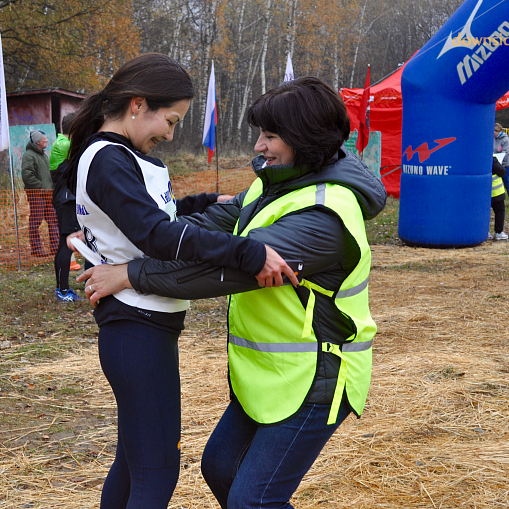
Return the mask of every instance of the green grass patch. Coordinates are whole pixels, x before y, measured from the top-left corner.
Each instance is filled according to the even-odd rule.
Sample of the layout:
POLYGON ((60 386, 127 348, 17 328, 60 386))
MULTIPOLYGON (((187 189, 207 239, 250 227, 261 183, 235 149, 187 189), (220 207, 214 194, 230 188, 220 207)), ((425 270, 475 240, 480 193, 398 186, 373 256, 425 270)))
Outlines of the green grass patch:
MULTIPOLYGON (((191 174, 191 173, 216 169, 216 163, 215 158, 209 165, 207 155, 196 155, 186 152, 184 153, 172 154, 162 153, 157 155, 164 163, 168 168, 170 178, 174 176, 183 176, 191 174)), ((221 157, 219 160, 219 169, 222 170, 236 169, 250 163, 251 159, 253 158, 253 154, 241 154, 234 157, 221 157)))
POLYGON ((387 203, 383 211, 373 219, 365 222, 366 231, 369 244, 401 244, 398 234, 399 204, 399 199, 388 196, 387 203))
MULTIPOLYGON (((49 263, 34 267, 28 271, 0 271, 0 374, 4 373, 20 363, 53 359, 67 354, 83 344, 88 345, 90 340, 94 341, 98 332, 89 302, 61 303, 54 297, 55 279, 53 264, 49 263)), ((75 275, 71 273, 70 284, 78 292, 81 286, 74 281, 75 275)))

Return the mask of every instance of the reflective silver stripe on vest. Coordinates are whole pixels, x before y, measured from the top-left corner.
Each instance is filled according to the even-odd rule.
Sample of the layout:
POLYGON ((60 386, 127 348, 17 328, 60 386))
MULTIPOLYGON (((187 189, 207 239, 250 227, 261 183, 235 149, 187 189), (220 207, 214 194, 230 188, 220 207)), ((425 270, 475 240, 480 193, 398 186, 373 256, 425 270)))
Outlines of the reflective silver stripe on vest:
POLYGON ((371 341, 352 343, 346 343, 342 345, 341 350, 343 352, 359 352, 367 350, 371 348, 372 346, 373 340, 369 340, 371 341))
POLYGON ((504 184, 503 183, 497 186, 492 188, 493 190, 500 189, 502 187, 503 187, 504 184))
POLYGON ((347 290, 339 290, 336 295, 335 297, 336 299, 341 298, 345 298, 353 296, 358 294, 362 292, 367 286, 369 281, 369 276, 368 278, 359 284, 354 287, 347 290))
POLYGON ((317 187, 315 198, 315 203, 319 205, 324 205, 325 203, 325 196, 326 184, 322 183, 323 184, 318 184, 317 187))
POLYGON ((229 342, 235 345, 262 352, 279 353, 296 353, 317 352, 318 348, 318 342, 296 343, 263 343, 251 341, 229 334, 229 342))

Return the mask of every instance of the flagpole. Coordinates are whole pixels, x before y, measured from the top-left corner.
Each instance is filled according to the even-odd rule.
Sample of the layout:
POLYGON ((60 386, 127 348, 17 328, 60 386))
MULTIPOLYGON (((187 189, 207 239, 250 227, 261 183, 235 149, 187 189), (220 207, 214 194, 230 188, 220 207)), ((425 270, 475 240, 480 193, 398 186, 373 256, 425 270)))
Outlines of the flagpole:
POLYGON ((17 213, 15 189, 13 169, 12 156, 10 146, 9 124, 6 94, 5 78, 4 69, 2 44, 0 35, 0 150, 8 150, 7 154, 9 161, 9 172, 11 180, 11 184, 15 225, 18 265, 18 270, 21 270, 20 250, 19 241, 19 230, 17 220, 17 213))
MULTIPOLYGON (((215 139, 215 147, 216 167, 216 192, 219 193, 219 174, 218 155, 218 144, 217 131, 217 127, 218 126, 214 125, 215 139)), ((216 103, 216 107, 217 109, 217 105, 216 103)))
POLYGON ((21 270, 20 248, 19 241, 19 231, 17 217, 17 211, 15 190, 14 179, 12 163, 11 151, 9 147, 8 151, 9 165, 9 171, 11 179, 12 197, 14 216, 15 227, 16 241, 16 245, 18 265, 18 270, 21 270))
MULTIPOLYGON (((361 152, 360 157, 361 162, 363 159, 363 153, 366 147, 364 147, 361 152)), ((368 76, 369 74, 370 68, 370 64, 368 64, 368 76)), ((369 105, 369 95, 368 97, 368 107, 369 105)), ((363 136, 364 138, 364 135, 363 136)))
POLYGON ((367 126, 368 131, 367 136, 369 142, 369 119, 370 87, 370 63, 368 67, 366 79, 357 115, 357 119, 360 121, 359 125, 357 137, 356 147, 358 151, 360 160, 363 161, 363 153, 367 145, 365 142, 364 128, 367 126))

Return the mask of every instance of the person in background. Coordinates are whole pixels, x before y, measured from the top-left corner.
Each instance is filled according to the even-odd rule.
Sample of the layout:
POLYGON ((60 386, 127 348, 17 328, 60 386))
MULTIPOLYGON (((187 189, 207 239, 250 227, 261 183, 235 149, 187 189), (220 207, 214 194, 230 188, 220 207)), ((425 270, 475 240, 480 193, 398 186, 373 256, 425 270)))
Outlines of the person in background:
MULTIPOLYGON (((165 54, 149 53, 140 55, 124 64, 101 91, 91 94, 80 105, 70 131, 71 144, 66 175, 68 187, 76 196, 76 209, 84 240, 102 262, 115 265, 145 256, 166 260, 215 263, 221 266, 240 269, 255 277, 261 286, 281 285, 283 272, 297 285, 298 281, 289 266, 274 250, 260 242, 198 227, 176 221, 180 206, 176 202, 166 166, 160 160, 147 155, 158 143, 172 140, 176 126, 184 117, 195 93, 188 71, 165 54)), ((118 408, 118 441, 115 459, 104 484, 101 499, 101 509, 166 509, 179 476, 181 426, 178 342, 189 301, 140 294, 130 289, 119 294, 103 298, 93 312, 99 327, 98 345, 101 366, 114 392, 118 408)), ((188 213, 203 212, 211 202, 207 194, 187 198, 188 213)))
POLYGON ((509 166, 509 136, 504 132, 502 127, 500 123, 495 123, 494 130, 494 146, 493 151, 496 155, 504 151, 505 155, 501 164, 506 170, 506 174, 502 179, 506 190, 509 196, 509 174, 507 173, 507 169, 509 166))
POLYGON ((506 176, 507 170, 499 162, 496 157, 493 157, 491 206, 495 216, 495 221, 494 225, 495 233, 494 238, 491 234, 487 235, 489 239, 500 240, 508 240, 508 235, 503 231, 505 216, 505 194, 504 185, 502 179, 506 176))
POLYGON ((77 267, 70 264, 73 251, 68 248, 66 240, 68 235, 81 229, 76 216, 76 202, 75 197, 66 186, 65 180, 62 176, 67 166, 67 157, 70 145, 69 132, 75 113, 70 113, 62 118, 62 133, 57 134, 57 138, 51 149, 49 160, 51 174, 54 186, 52 202, 57 214, 60 239, 54 262, 56 281, 55 295, 58 301, 65 302, 72 302, 82 300, 69 285, 69 270, 78 270, 82 267, 74 262, 77 267))
MULTIPOLYGON (((66 159, 70 144, 68 133, 68 130, 73 117, 75 113, 70 113, 62 118, 62 133, 57 133, 57 138, 51 149, 49 159, 51 173, 54 185, 55 187, 58 177, 54 172, 62 162, 66 159), (64 126, 67 122, 66 132, 64 126)), ((74 258, 74 252, 71 256, 70 271, 77 271, 81 269, 81 265, 76 262, 74 258)), ((57 216, 58 218, 58 211, 57 216)))
POLYGON ((248 123, 261 129, 255 150, 262 154, 251 162, 257 178, 249 189, 227 202, 210 206, 202 213, 178 219, 185 224, 193 224, 269 244, 287 260, 302 260, 304 278, 299 287, 257 288, 253 277, 250 281, 223 267, 204 264, 183 266, 179 263, 140 258, 119 266, 97 266, 79 276, 83 280, 89 276, 86 293, 92 304, 126 288, 176 298, 205 298, 230 293, 228 317, 228 370, 231 400, 205 447, 202 460, 202 474, 222 509, 291 509, 290 498, 330 437, 350 413, 361 416, 370 384, 372 345, 376 326, 369 313, 368 284, 371 255, 363 222, 374 217, 385 207, 386 193, 381 181, 357 158, 346 150, 343 144, 349 137, 350 125, 345 106, 335 90, 316 77, 304 77, 285 83, 261 96, 248 111, 248 123))
POLYGON ((25 186, 25 190, 30 209, 29 222, 29 238, 32 256, 45 257, 49 254, 43 250, 39 229, 43 219, 47 221, 48 227, 51 254, 55 254, 58 246, 58 224, 56 214, 52 204, 52 194, 53 184, 49 168, 49 161, 44 151, 48 148, 49 141, 45 133, 40 130, 31 130, 29 136, 30 138, 22 158, 22 178, 25 186))

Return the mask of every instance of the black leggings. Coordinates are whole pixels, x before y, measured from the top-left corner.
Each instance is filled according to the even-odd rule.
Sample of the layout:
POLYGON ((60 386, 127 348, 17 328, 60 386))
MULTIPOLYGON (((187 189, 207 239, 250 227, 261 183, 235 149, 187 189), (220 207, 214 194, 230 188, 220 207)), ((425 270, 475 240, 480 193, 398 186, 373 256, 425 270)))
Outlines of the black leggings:
POLYGON ((115 459, 105 482, 101 499, 101 509, 166 509, 173 493, 179 476, 181 419, 180 406, 180 383, 178 367, 178 335, 163 331, 135 322, 126 320, 113 322, 99 328, 99 353, 102 368, 114 392, 118 408, 118 441, 115 459))
POLYGON ((75 201, 70 201, 57 206, 55 210, 58 218, 59 234, 59 244, 56 252, 54 261, 56 280, 56 287, 62 290, 69 290, 69 275, 70 263, 72 252, 67 246, 66 239, 68 235, 80 229, 76 216, 75 201))
POLYGON ((504 199, 505 195, 502 195, 502 199, 493 199, 492 197, 491 206, 494 212, 495 220, 494 225, 494 229, 496 233, 500 233, 503 231, 505 218, 505 206, 504 199))
POLYGON ((68 234, 61 234, 60 236, 59 243, 54 261, 56 280, 56 287, 62 290, 66 290, 69 289, 69 279, 70 263, 72 252, 67 246, 66 238, 68 234))

